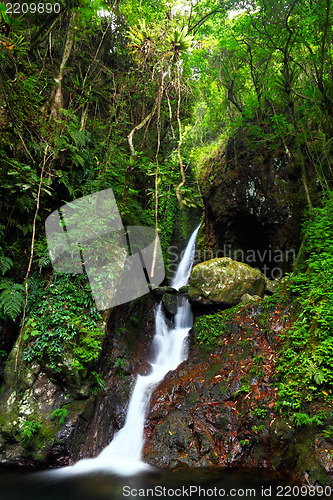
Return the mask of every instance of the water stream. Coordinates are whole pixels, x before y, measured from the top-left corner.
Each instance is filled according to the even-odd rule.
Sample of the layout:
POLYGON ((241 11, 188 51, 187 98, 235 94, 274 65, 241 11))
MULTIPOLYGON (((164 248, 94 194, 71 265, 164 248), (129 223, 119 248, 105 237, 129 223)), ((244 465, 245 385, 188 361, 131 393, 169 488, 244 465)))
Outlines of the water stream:
MULTIPOLYGON (((147 495, 152 498, 161 497, 161 491, 167 491, 162 496, 166 497, 175 496, 183 498, 190 496, 195 500, 207 496, 231 497, 237 500, 249 497, 277 499, 276 492, 281 485, 290 484, 279 476, 263 471, 250 471, 204 468, 175 471, 164 471, 154 469, 142 461, 142 451, 144 444, 144 424, 149 401, 155 387, 163 379, 167 372, 174 369, 187 357, 186 346, 186 338, 192 325, 191 309, 186 299, 178 297, 179 301, 173 327, 169 327, 160 304, 156 311, 156 333, 153 341, 155 355, 149 375, 138 377, 130 400, 124 427, 116 434, 111 442, 96 458, 82 460, 71 466, 40 473, 24 474, 20 471, 7 469, 0 471, 0 482, 1 500, 59 500, 119 500, 125 497, 134 498, 147 495), (200 488, 204 489, 204 494, 200 493, 200 488)), ((193 263, 197 230, 192 235, 171 285, 177 289, 187 284, 193 263)))
MULTIPOLYGON (((96 458, 81 460, 72 466, 67 467, 54 471, 65 475, 81 474, 94 471, 112 472, 125 476, 133 475, 145 470, 149 470, 150 466, 142 461, 142 452, 144 444, 144 425, 147 408, 154 389, 170 370, 174 370, 187 357, 186 338, 193 322, 190 305, 186 297, 178 297, 178 307, 174 319, 173 327, 168 326, 161 304, 157 307, 155 321, 155 335, 153 341, 155 357, 151 365, 151 372, 146 375, 138 375, 129 404, 124 427, 116 433, 112 441, 96 458)), ((196 238, 199 227, 192 234, 172 282, 172 287, 177 290, 188 283, 194 259, 196 238)))

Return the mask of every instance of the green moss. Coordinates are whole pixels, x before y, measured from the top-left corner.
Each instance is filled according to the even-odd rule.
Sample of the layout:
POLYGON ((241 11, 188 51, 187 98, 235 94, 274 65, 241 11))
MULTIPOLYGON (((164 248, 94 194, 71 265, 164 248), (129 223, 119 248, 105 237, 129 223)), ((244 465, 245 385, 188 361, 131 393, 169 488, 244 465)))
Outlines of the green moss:
POLYGON ((238 305, 223 311, 218 311, 215 313, 206 315, 196 318, 196 320, 193 329, 195 341, 200 344, 201 343, 209 345, 215 345, 220 343, 221 339, 229 336, 232 329, 232 321, 233 319, 244 305, 238 305))
POLYGON ((302 254, 297 267, 299 271, 289 278, 288 291, 289 296, 293 302, 293 325, 284 335, 284 343, 283 348, 279 354, 278 365, 279 380, 278 389, 278 408, 285 413, 293 413, 297 407, 304 413, 309 413, 310 418, 312 410, 310 403, 318 402, 327 406, 333 404, 333 368, 332 364, 333 350, 333 234, 333 197, 329 196, 322 208, 317 208, 309 213, 305 225, 305 236, 302 254))

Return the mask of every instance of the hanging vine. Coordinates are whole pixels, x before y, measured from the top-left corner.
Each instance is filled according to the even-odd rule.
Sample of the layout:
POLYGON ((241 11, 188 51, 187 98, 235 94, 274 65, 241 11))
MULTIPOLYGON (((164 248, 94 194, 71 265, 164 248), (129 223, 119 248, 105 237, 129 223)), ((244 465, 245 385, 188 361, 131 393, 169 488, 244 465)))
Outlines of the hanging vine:
POLYGON ((17 350, 15 358, 15 366, 14 370, 16 374, 17 372, 18 360, 23 334, 26 311, 28 301, 29 291, 28 282, 31 270, 34 253, 34 249, 36 229, 36 224, 39 210, 40 202, 40 198, 43 181, 46 163, 53 154, 53 153, 47 155, 49 146, 47 145, 45 146, 43 159, 37 194, 36 208, 33 221, 32 230, 31 245, 30 256, 27 270, 24 281, 25 287, 25 299, 21 321, 20 331, 18 339, 17 350))

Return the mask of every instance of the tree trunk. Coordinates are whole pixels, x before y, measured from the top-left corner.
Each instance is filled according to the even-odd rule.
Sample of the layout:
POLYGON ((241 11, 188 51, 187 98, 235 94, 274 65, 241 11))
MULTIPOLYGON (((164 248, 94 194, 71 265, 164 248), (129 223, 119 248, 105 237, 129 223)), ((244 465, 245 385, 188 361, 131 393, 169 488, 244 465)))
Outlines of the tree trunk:
POLYGON ((51 106, 50 117, 56 119, 60 119, 60 110, 63 106, 62 82, 64 74, 65 67, 70 56, 73 44, 73 35, 72 33, 75 20, 75 13, 72 13, 69 21, 64 49, 62 59, 57 78, 55 79, 56 85, 51 100, 52 104, 51 106))

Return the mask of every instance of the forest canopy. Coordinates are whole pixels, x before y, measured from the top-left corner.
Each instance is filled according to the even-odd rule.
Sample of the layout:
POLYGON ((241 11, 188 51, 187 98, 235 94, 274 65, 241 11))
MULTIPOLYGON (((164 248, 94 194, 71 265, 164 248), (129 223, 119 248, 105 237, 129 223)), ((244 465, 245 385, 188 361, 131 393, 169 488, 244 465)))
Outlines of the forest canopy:
POLYGON ((150 1, 128 0, 109 2, 98 0, 53 1, 47 2, 1 3, 0 74, 1 101, 0 105, 1 153, 0 268, 1 276, 0 312, 3 319, 17 319, 24 305, 24 280, 30 272, 49 272, 50 267, 43 226, 47 216, 64 203, 93 192, 112 187, 125 224, 145 224, 157 227, 165 246, 170 241, 177 218, 188 208, 195 208, 201 203, 196 181, 207 159, 215 154, 237 130, 249 130, 256 145, 273 150, 278 146, 288 155, 295 176, 300 176, 309 208, 318 203, 318 193, 326 193, 330 186, 333 152, 332 8, 330 0, 184 1, 150 1))

